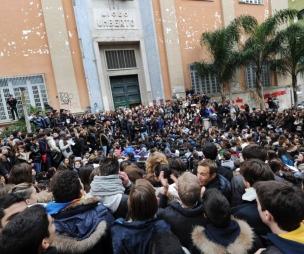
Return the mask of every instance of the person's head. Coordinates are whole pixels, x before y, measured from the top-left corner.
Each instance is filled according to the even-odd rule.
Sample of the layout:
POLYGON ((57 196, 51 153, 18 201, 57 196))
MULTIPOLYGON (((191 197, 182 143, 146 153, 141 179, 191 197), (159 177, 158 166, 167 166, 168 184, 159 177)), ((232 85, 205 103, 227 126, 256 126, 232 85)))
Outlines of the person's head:
POLYGON ((168 164, 168 162, 167 158, 163 153, 157 152, 153 152, 148 158, 146 162, 146 170, 147 174, 154 174, 155 167, 158 165, 163 164, 168 164))
POLYGON ((70 162, 69 158, 64 158, 63 163, 65 166, 68 166, 70 162))
POLYGON ((258 182, 259 181, 265 181, 274 180, 274 175, 269 165, 262 161, 258 159, 252 159, 242 163, 240 167, 240 172, 244 178, 246 187, 252 187, 254 183, 258 182))
POLYGON ((285 182, 269 181, 262 181, 264 182, 259 182, 254 185, 257 195, 258 210, 261 218, 264 223, 270 227, 272 231, 276 231, 277 227, 284 231, 291 231, 296 230, 304 219, 304 192, 301 190, 285 182))
POLYGON ((20 183, 22 184, 15 185, 10 192, 11 193, 17 193, 21 194, 24 198, 27 205, 31 205, 37 203, 37 191, 34 185, 30 183, 20 183))
POLYGON ((219 191, 219 190, 211 188, 213 189, 206 190, 203 197, 203 200, 205 215, 209 222, 216 227, 221 227, 219 228, 225 227, 228 225, 231 219, 231 208, 229 203, 225 196, 219 191))
POLYGON ((35 205, 26 209, 15 216, 5 227, 2 232, 0 236, 0 251, 2 254, 19 253, 28 253, 37 254, 42 252, 48 249, 53 240, 55 233, 55 228, 53 223, 51 217, 47 215, 45 208, 39 205, 35 205))
POLYGON ((21 163, 16 165, 11 169, 9 177, 8 182, 13 184, 28 183, 32 183, 33 179, 32 174, 32 166, 27 163, 21 163))
POLYGON ((89 165, 82 166, 79 170, 79 177, 84 186, 84 190, 87 192, 89 192, 90 189, 91 177, 90 177, 93 170, 94 170, 94 166, 91 164, 87 164, 89 165))
POLYGON ((74 168, 76 169, 80 169, 82 165, 82 164, 81 160, 75 160, 74 164, 74 168))
POLYGON ((100 162, 99 170, 98 175, 102 176, 117 175, 119 172, 119 163, 117 159, 115 158, 106 158, 100 162))
POLYGON ((215 178, 217 174, 217 165, 214 161, 209 159, 207 159, 200 161, 198 164, 197 172, 197 176, 199 180, 201 186, 205 186, 215 178))
POLYGON ((59 171, 55 174, 51 180, 50 187, 56 202, 63 203, 72 201, 81 197, 82 193, 82 186, 79 178, 77 173, 71 170, 66 170, 62 171, 59 171))
POLYGON ((188 207, 192 207, 200 200, 201 192, 201 188, 200 183, 197 176, 189 172, 184 172, 178 179, 177 190, 178 188, 178 194, 183 204, 188 207))
POLYGON ((254 159, 258 159, 262 161, 266 161, 267 157, 267 151, 262 147, 258 145, 254 144, 249 144, 251 145, 247 145, 242 151, 242 156, 244 160, 254 159))
POLYGON ((132 165, 128 165, 125 169, 124 171, 128 176, 129 178, 132 183, 135 183, 136 180, 141 179, 142 179, 145 174, 145 171, 140 168, 136 165, 134 164, 130 164, 132 165))
POLYGON ((208 143, 210 142, 206 143, 205 143, 202 150, 204 155, 206 159, 215 160, 216 160, 218 153, 218 151, 216 145, 213 143, 208 143))
POLYGON ((131 189, 128 200, 128 211, 129 217, 133 220, 146 220, 154 218, 158 208, 158 204, 154 189, 152 185, 146 180, 142 179, 139 179, 131 189))
POLYGON ((12 218, 18 213, 22 211, 27 207, 26 198, 24 194, 25 193, 9 193, 0 199, 0 229, 5 227, 5 226, 10 220, 12 218))

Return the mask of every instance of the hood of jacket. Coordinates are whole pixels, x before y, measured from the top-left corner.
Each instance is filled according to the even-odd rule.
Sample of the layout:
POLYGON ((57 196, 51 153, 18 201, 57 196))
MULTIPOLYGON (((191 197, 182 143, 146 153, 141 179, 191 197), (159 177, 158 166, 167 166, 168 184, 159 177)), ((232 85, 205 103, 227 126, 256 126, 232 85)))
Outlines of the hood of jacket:
POLYGON ((110 224, 115 220, 107 208, 103 205, 98 203, 98 199, 94 198, 85 198, 72 203, 53 216, 56 230, 56 233, 60 235, 65 235, 70 237, 79 241, 84 240, 90 237, 96 230, 99 224, 103 221, 105 221, 110 224))
POLYGON ((193 243, 196 247, 199 250, 203 253, 214 254, 221 254, 232 253, 245 254, 252 248, 254 240, 254 234, 252 230, 247 223, 241 220, 233 219, 232 221, 236 222, 239 226, 234 229, 239 232, 239 233, 232 242, 227 245, 226 247, 215 240, 224 237, 222 236, 213 237, 213 240, 210 239, 210 231, 207 236, 206 228, 199 226, 195 227, 192 233, 192 237, 193 243))
POLYGON ((56 234, 55 238, 53 242, 53 246, 57 249, 58 253, 66 253, 81 254, 93 248, 101 239, 106 233, 107 231, 107 225, 106 221, 101 221, 97 226, 92 234, 88 237, 82 240, 78 240, 76 239, 63 234, 56 234))

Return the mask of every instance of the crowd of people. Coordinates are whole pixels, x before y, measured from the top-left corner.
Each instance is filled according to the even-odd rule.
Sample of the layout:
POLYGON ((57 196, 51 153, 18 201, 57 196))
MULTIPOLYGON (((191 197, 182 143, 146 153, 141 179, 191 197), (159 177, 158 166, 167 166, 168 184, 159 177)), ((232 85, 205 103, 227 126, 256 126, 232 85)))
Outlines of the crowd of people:
POLYGON ((271 107, 264 110, 251 109, 246 103, 241 109, 229 99, 220 105, 204 95, 190 95, 185 98, 151 106, 143 106, 93 114, 74 115, 65 110, 53 110, 42 116, 39 112, 31 116, 31 120, 36 126, 34 133, 15 132, 1 140, 0 155, 0 253, 91 253, 136 254, 169 253, 173 254, 192 253, 218 254, 233 253, 299 254, 304 252, 304 194, 303 190, 304 170, 304 109, 294 108, 280 111, 271 107))

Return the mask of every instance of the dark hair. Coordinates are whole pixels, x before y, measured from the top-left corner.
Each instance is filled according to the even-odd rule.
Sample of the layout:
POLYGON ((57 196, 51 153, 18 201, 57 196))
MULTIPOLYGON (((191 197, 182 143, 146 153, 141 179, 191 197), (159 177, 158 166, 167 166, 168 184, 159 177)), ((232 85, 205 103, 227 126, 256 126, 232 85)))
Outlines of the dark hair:
POLYGON ((216 174, 218 170, 218 166, 217 165, 213 160, 207 159, 203 159, 205 160, 201 160, 198 164, 198 168, 199 166, 208 167, 209 169, 209 175, 211 175, 216 174))
POLYGON ((186 171, 187 167, 186 165, 181 159, 177 158, 174 158, 169 160, 169 167, 171 170, 172 171, 176 171, 180 174, 186 171))
POLYGON ((269 165, 262 161, 258 159, 252 159, 242 163, 240 167, 240 172, 244 178, 252 187, 255 182, 262 181, 274 180, 274 175, 269 165))
POLYGON ((254 144, 249 144, 251 145, 247 145, 242 151, 242 155, 244 159, 245 160, 254 159, 258 159, 264 162, 267 158, 267 151, 262 147, 258 145, 254 144))
POLYGON ((213 143, 208 142, 206 143, 205 143, 202 149, 204 155, 206 159, 215 160, 218 154, 218 151, 216 145, 213 143))
POLYGON ((206 216, 209 221, 216 227, 226 227, 229 223, 231 219, 231 208, 229 202, 226 198, 219 190, 215 189, 210 189, 205 191, 203 198, 203 202, 206 216))
POLYGON ((254 185, 257 195, 262 211, 267 210, 271 213, 275 221, 282 230, 289 231, 293 231, 299 227, 304 218, 304 195, 303 191, 295 187, 290 184, 285 182, 270 181, 264 182, 259 182, 254 185))
POLYGON ((47 214, 45 208, 39 205, 36 205, 26 209, 15 216, 5 227, 2 232, 0 236, 0 250, 1 254, 22 253, 39 253, 39 249, 41 246, 43 239, 49 237, 49 222, 47 214))
POLYGON ((128 213, 129 217, 133 220, 145 220, 152 219, 155 215, 157 211, 158 207, 158 204, 154 189, 152 185, 146 180, 142 179, 139 179, 131 189, 129 196, 128 203, 128 213))
POLYGON ((171 171, 168 164, 159 164, 154 168, 154 172, 157 177, 159 177, 161 171, 165 172, 164 173, 164 178, 169 179, 170 179, 170 176, 172 172, 171 171))
POLYGON ((8 208, 14 204, 17 203, 24 201, 28 198, 25 193, 21 192, 17 192, 19 193, 10 193, 1 198, 0 199, 0 228, 2 227, 1 223, 1 219, 3 218, 5 214, 4 215, 4 210, 8 208))
POLYGON ((50 187, 51 190, 53 194, 55 201, 58 202, 62 203, 69 202, 80 197, 81 188, 81 184, 77 173, 73 171, 69 170, 65 170, 63 171, 59 171, 55 174, 51 180, 50 187))
POLYGON ((119 163, 117 159, 113 158, 106 158, 100 162, 99 171, 99 175, 103 176, 114 175, 119 173, 119 163))
POLYGON ((27 183, 31 183, 33 182, 32 169, 31 165, 30 165, 27 163, 21 163, 16 165, 11 169, 10 174, 8 180, 8 182, 14 184, 18 184, 26 182, 27 183))
POLYGON ((93 165, 89 164, 88 165, 82 166, 79 170, 79 177, 84 186, 85 191, 88 192, 89 192, 90 188, 91 178, 90 179, 91 174, 94 169, 93 165))

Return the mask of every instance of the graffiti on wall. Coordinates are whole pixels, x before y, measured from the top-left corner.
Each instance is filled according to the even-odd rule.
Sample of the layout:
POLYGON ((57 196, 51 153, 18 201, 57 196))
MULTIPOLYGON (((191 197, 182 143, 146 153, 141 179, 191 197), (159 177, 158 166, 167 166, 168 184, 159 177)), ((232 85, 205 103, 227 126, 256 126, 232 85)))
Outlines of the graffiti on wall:
POLYGON ((71 105, 72 99, 73 99, 73 95, 71 93, 65 92, 60 92, 59 95, 60 104, 63 105, 71 105))

